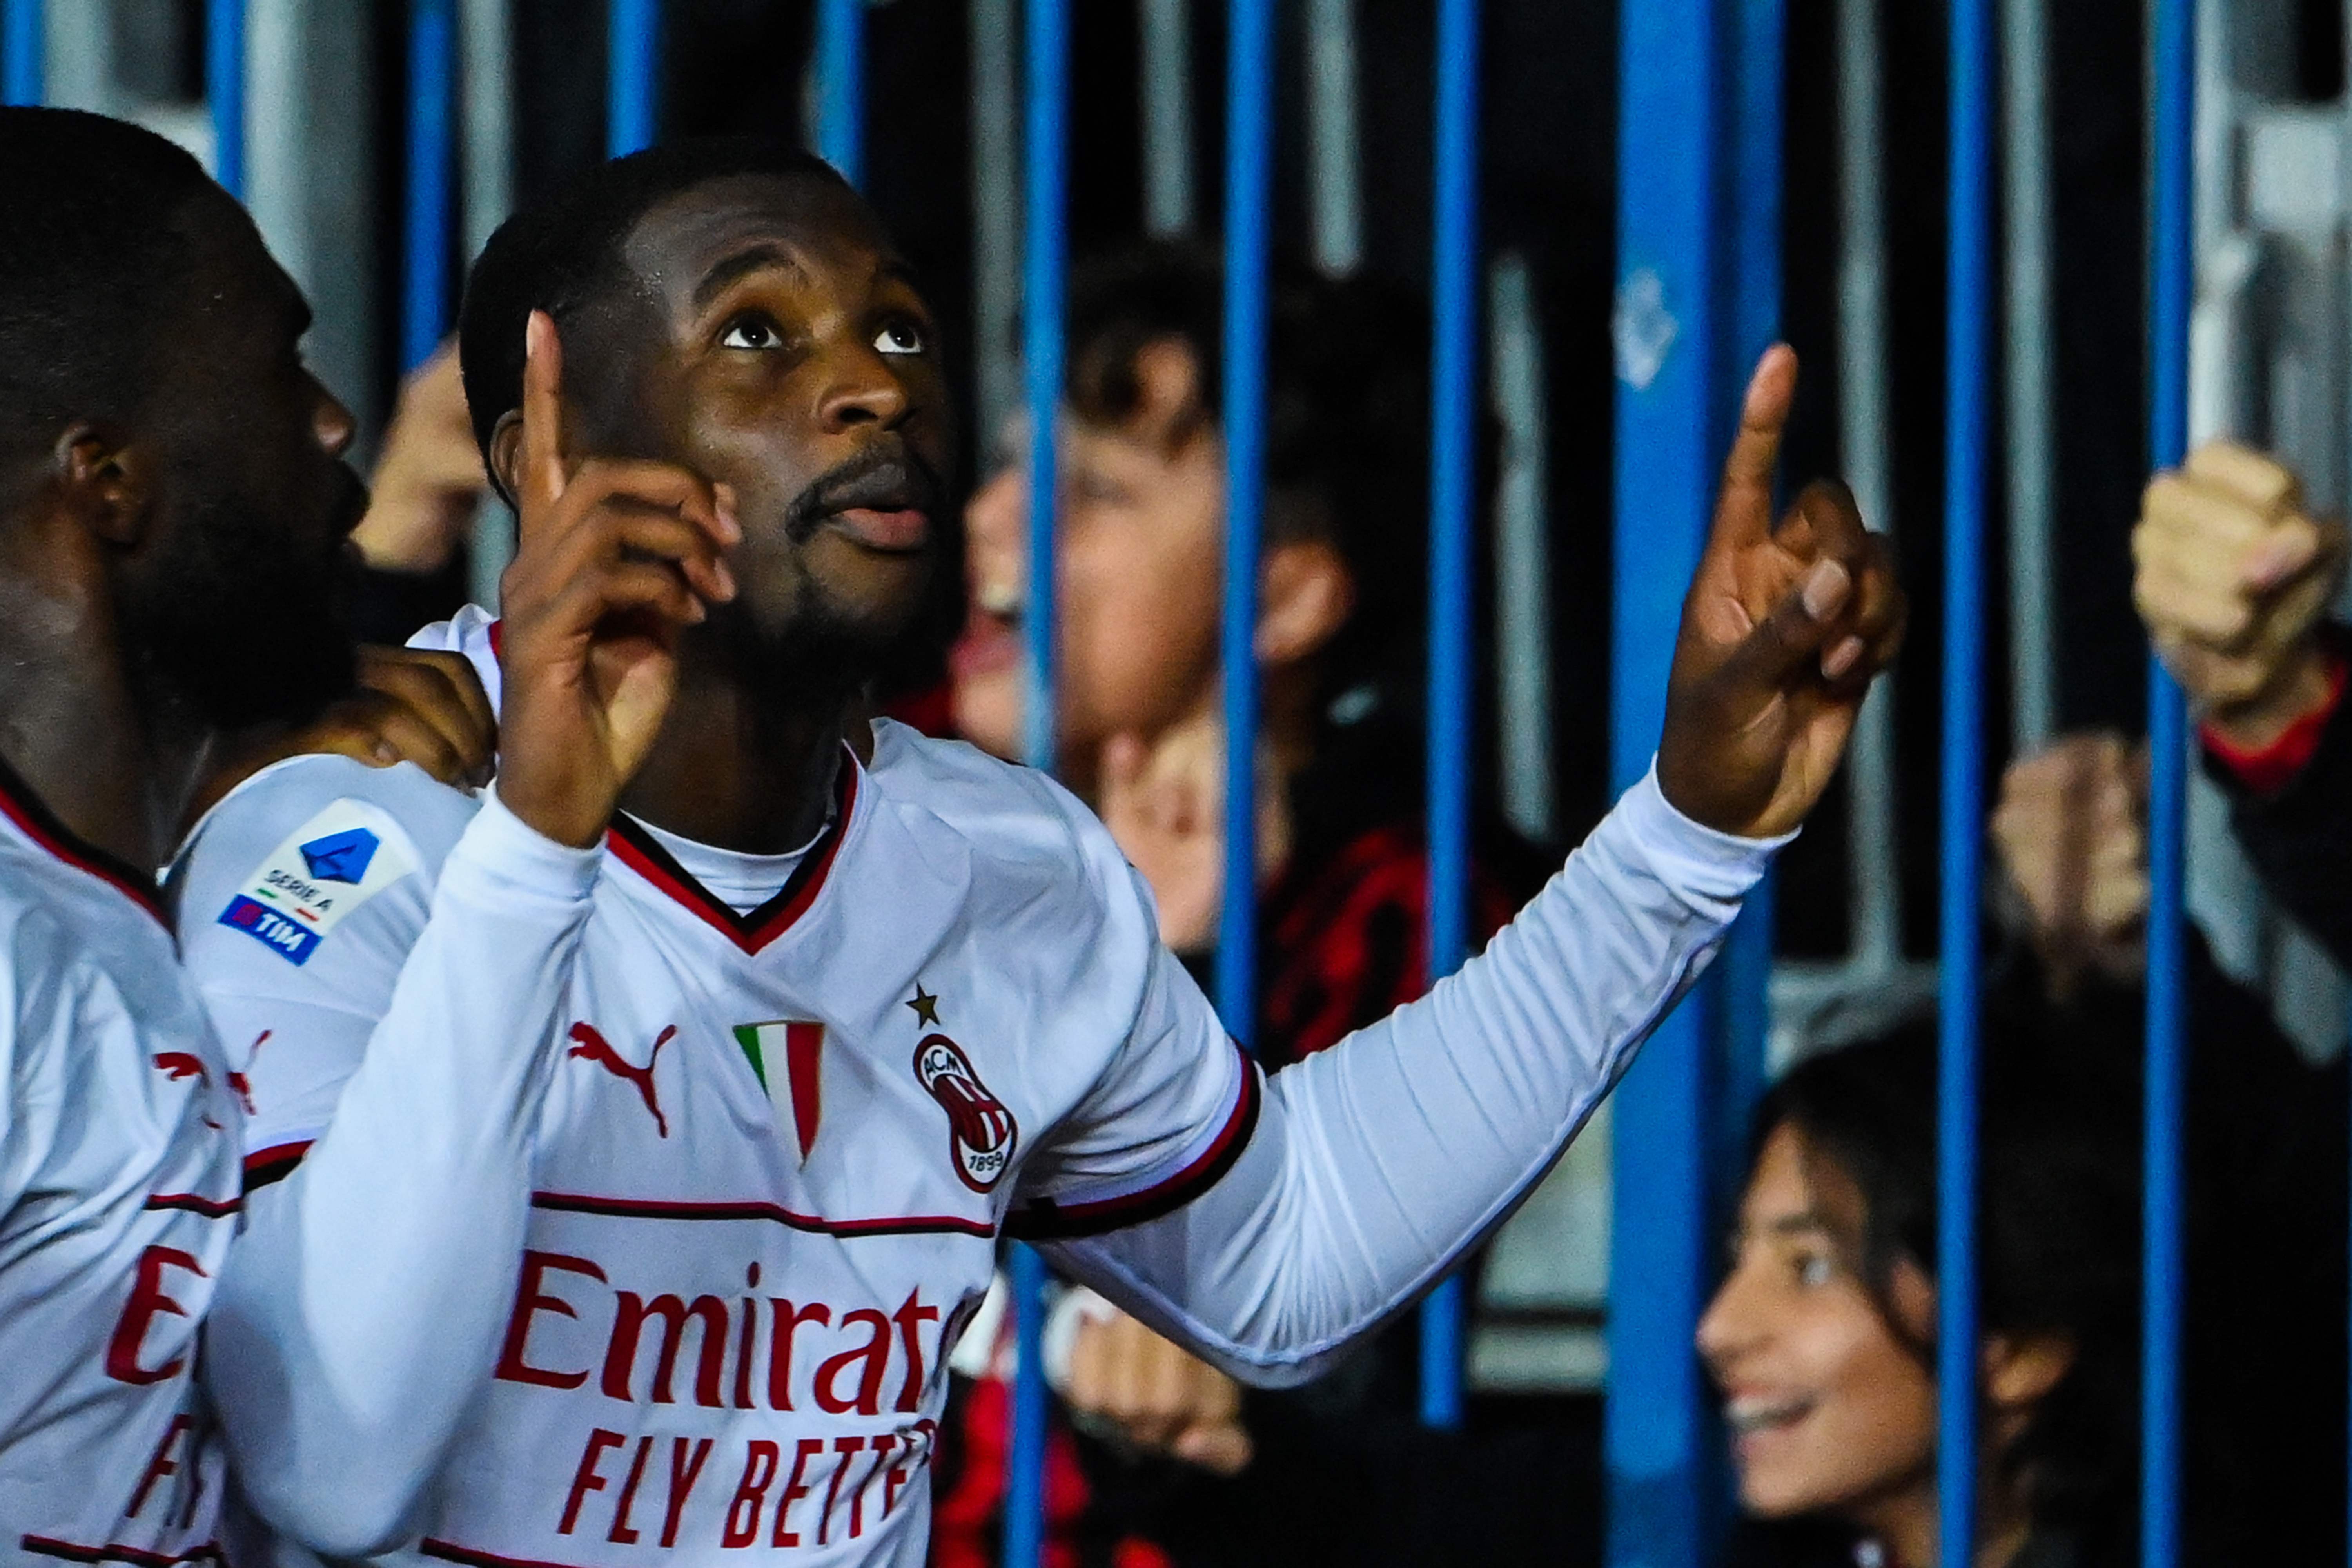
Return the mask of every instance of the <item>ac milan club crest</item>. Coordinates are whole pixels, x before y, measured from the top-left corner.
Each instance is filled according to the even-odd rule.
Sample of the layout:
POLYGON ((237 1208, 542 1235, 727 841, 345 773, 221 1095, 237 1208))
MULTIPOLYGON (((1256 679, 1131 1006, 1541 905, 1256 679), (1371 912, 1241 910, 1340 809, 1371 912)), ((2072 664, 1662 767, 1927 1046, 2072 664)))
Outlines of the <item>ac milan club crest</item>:
POLYGON ((924 1036, 915 1053, 914 1068, 919 1082, 945 1111, 950 1121, 951 1152, 959 1175, 973 1190, 985 1193, 992 1188, 1009 1167, 1017 1144, 1018 1130, 1012 1113, 982 1085, 962 1048, 942 1033, 924 1036))

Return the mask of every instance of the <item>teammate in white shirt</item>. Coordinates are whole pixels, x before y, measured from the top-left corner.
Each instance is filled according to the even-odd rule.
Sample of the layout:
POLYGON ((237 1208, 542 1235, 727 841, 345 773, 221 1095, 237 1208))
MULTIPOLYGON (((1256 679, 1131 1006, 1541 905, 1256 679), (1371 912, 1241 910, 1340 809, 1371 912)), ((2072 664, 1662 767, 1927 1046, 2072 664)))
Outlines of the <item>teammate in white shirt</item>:
POLYGON ((340 554, 365 496, 341 458, 352 420, 304 370, 298 345, 309 314, 245 216, 185 153, 143 130, 69 110, 0 108, 0 1563, 118 1562, 159 1566, 216 1557, 223 1457, 194 1375, 200 1326, 227 1255, 239 1208, 239 1089, 179 958, 154 879, 214 751, 230 731, 304 715, 351 679, 351 648, 334 601, 340 554))
POLYGON ((209 1375, 244 1489, 288 1555, 406 1553, 480 1565, 719 1562, 748 1550, 838 1563, 920 1563, 945 1359, 1007 1233, 1044 1240, 1061 1268, 1242 1377, 1298 1378, 1434 1280, 1539 1177, 1717 943, 1746 890, 1827 785, 1864 689, 1900 640, 1902 595, 1842 490, 1814 489, 1776 531, 1769 487, 1794 363, 1779 350, 1759 368, 1685 629, 1660 763, 1488 952, 1419 1005, 1265 1082, 1156 935, 1149 895, 1086 808, 1044 777, 855 713, 865 673, 915 617, 937 567, 953 424, 928 307, 864 205, 822 164, 761 145, 686 142, 611 163, 500 231, 473 272, 462 331, 468 394, 486 456, 523 524, 500 623, 472 611, 431 637, 473 658, 501 709, 497 795, 481 805, 400 771, 298 759, 252 778, 199 825, 177 873, 193 930, 187 958, 251 1085, 249 1220, 215 1310, 209 1375), (485 940, 478 915, 495 897, 515 911, 503 940, 485 940))

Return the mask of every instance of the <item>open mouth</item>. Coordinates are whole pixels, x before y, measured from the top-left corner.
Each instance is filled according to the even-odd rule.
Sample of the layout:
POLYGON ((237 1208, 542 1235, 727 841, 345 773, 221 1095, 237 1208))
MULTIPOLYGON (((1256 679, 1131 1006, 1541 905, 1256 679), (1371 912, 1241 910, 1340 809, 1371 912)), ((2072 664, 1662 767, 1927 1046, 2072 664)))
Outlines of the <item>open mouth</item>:
POLYGON ((970 603, 964 629, 950 655, 952 672, 958 679, 971 679, 1015 667, 1023 656, 1024 604, 1018 591, 1000 585, 976 586, 970 603))
POLYGON ((1736 1438, 1748 1439, 1789 1430, 1811 1414, 1815 1406, 1813 1399, 1802 1394, 1743 1395, 1727 1401, 1723 1411, 1726 1423, 1736 1438))
POLYGON ((932 542, 939 488, 918 463, 887 454, 851 465, 814 487, 803 502, 811 528, 832 531, 869 551, 897 555, 923 552, 932 542))

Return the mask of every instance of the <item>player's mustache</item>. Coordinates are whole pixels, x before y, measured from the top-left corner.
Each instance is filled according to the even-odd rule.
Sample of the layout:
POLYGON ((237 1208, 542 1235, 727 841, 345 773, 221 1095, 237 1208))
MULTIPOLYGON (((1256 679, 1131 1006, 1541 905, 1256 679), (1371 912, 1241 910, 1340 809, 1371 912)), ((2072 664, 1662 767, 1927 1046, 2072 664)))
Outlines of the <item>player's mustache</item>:
POLYGON ((936 521, 940 515, 944 488, 936 473, 918 452, 896 436, 882 438, 811 482, 790 504, 784 519, 786 536, 795 543, 806 542, 828 515, 862 507, 877 510, 921 510, 936 521))

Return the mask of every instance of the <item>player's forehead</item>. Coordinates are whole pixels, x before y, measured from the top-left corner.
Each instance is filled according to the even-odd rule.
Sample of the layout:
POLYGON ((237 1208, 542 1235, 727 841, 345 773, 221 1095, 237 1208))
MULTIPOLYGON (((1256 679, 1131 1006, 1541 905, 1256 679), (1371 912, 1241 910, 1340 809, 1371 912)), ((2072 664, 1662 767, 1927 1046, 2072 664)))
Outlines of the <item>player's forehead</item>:
POLYGON ((855 194, 835 181, 802 174, 742 174, 708 179, 655 203, 634 225, 620 247, 625 267, 654 291, 672 316, 688 313, 740 277, 772 270, 814 290, 868 289, 887 279, 915 287, 910 270, 870 210, 855 194))

